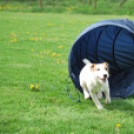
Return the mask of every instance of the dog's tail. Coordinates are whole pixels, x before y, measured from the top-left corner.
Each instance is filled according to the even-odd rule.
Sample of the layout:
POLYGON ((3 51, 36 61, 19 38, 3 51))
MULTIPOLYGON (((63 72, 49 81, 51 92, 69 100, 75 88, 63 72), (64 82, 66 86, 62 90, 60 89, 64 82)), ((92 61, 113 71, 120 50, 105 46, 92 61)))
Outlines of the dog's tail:
POLYGON ((87 65, 87 64, 92 65, 92 64, 89 60, 85 59, 81 60, 83 61, 83 63, 87 65))

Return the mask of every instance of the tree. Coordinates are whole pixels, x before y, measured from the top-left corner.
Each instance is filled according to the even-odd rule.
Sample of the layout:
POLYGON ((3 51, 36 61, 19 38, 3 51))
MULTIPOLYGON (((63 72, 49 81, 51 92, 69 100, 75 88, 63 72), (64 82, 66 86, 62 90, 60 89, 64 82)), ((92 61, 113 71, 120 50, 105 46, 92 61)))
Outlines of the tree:
POLYGON ((124 0, 120 3, 119 7, 120 7, 128 0, 124 0))
POLYGON ((94 0, 94 10, 96 10, 97 4, 97 0, 94 0))
POLYGON ((41 8, 43 8, 42 1, 40 0, 38 0, 39 6, 41 8))
POLYGON ((89 0, 89 6, 93 5, 92 4, 92 0, 89 0))
POLYGON ((32 0, 29 0, 30 4, 31 7, 32 4, 32 0))

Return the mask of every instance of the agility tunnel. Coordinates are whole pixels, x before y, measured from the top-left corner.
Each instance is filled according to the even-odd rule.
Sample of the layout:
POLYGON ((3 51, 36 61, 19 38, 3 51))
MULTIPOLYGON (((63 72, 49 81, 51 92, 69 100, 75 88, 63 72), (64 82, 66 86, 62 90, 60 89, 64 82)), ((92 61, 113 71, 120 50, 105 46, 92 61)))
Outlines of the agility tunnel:
POLYGON ((119 19, 117 20, 108 20, 100 21, 91 25, 81 32, 74 42, 70 51, 68 61, 68 66, 69 74, 76 88, 82 93, 83 93, 82 89, 79 82, 79 75, 81 70, 84 66, 82 60, 86 58, 87 59, 91 61, 93 63, 97 63, 108 62, 110 70, 109 87, 110 85, 110 94, 112 99, 122 98, 124 99, 128 97, 134 93, 134 21, 129 20, 125 19, 119 19))

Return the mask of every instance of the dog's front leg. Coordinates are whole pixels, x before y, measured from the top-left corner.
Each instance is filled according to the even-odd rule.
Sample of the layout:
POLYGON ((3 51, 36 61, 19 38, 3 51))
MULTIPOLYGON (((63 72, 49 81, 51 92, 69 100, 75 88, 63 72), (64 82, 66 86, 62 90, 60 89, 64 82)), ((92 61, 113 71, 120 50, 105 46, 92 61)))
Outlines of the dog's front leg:
POLYGON ((98 99, 97 95, 95 93, 91 93, 92 98, 94 102, 98 109, 103 109, 103 107, 98 99))
POLYGON ((85 99, 89 99, 90 97, 90 93, 88 91, 86 86, 83 86, 83 90, 85 98, 85 99))
POLYGON ((105 104, 111 103, 111 97, 110 96, 109 89, 104 92, 106 97, 105 103, 107 103, 105 104))

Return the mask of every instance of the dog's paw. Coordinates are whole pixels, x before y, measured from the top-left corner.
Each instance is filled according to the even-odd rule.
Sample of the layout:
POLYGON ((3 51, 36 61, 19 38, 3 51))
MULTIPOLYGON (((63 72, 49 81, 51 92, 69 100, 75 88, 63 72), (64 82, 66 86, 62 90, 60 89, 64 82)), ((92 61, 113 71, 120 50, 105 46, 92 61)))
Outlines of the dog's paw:
POLYGON ((90 97, 90 95, 89 94, 85 94, 85 99, 89 99, 90 97))
POLYGON ((84 92, 85 99, 89 99, 90 98, 90 94, 86 92, 84 92))
POLYGON ((99 110, 103 109, 103 106, 97 106, 99 110))
POLYGON ((107 104, 111 103, 111 99, 106 99, 105 102, 107 104))

